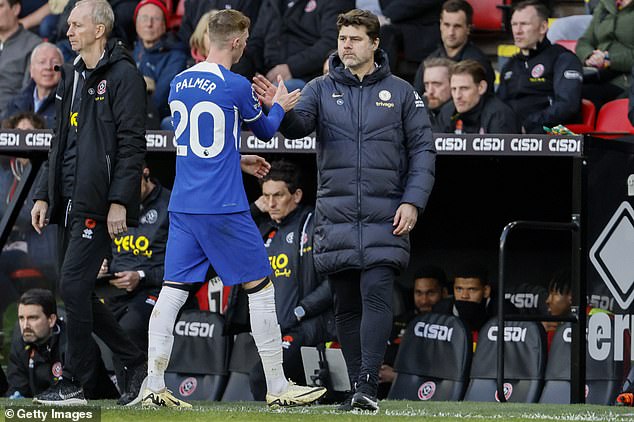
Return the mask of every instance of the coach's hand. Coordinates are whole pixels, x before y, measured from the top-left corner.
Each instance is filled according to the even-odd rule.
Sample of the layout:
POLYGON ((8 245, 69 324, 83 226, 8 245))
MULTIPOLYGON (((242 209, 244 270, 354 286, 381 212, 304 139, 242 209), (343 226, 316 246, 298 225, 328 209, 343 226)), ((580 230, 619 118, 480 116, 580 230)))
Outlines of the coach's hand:
POLYGON ((277 103, 287 112, 291 110, 298 102, 301 95, 301 90, 297 89, 289 93, 281 77, 278 75, 278 84, 275 95, 273 98, 273 104, 277 103))
POLYGON ((32 225, 38 234, 42 234, 42 230, 48 223, 48 219, 47 221, 46 216, 48 209, 48 202, 41 200, 37 200, 34 205, 31 211, 32 225))
POLYGON ((127 231, 126 216, 126 210, 125 206, 115 203, 111 203, 107 218, 107 225, 110 236, 113 240, 117 236, 122 234, 127 231))
POLYGON ((129 292, 135 290, 138 286, 140 282, 140 274, 136 271, 125 271, 113 273, 116 278, 110 279, 110 284, 120 289, 124 289, 129 292))
POLYGON ((255 155, 242 155, 240 163, 242 171, 246 173, 254 176, 260 179, 267 175, 270 169, 271 165, 262 157, 255 155))
POLYGON ((394 235, 399 236, 407 234, 413 229, 417 221, 418 213, 418 209, 414 205, 407 203, 402 203, 397 210, 394 218, 393 225, 396 228, 393 232, 394 235))

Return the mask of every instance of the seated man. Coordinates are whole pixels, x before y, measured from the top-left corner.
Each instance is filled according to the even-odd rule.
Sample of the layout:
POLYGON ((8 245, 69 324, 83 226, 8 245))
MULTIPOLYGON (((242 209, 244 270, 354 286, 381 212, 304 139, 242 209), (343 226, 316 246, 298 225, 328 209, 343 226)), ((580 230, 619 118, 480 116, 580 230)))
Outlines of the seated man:
POLYGON ((438 117, 443 106, 451 100, 451 93, 449 71, 454 62, 446 58, 432 58, 424 61, 424 90, 423 94, 427 107, 426 107, 430 120, 432 131, 438 133, 442 133, 443 129, 439 124, 438 117))
POLYGON ((521 51, 511 58, 502 69, 497 94, 500 99, 510 106, 519 118, 524 133, 544 133, 544 126, 549 127, 572 122, 579 118, 579 113, 581 108, 582 66, 575 54, 561 46, 551 44, 546 37, 549 13, 547 8, 537 0, 525 0, 515 6, 511 21, 514 43, 521 51))
POLYGON ((488 274, 486 269, 476 264, 468 263, 462 265, 455 273, 453 284, 453 296, 443 300, 433 307, 432 311, 437 313, 453 315, 461 319, 472 333, 474 348, 477 343, 478 331, 488 320, 496 315, 497 308, 491 294, 491 286, 488 280, 488 274))
MULTIPOLYGON (((284 371, 291 380, 304 385, 304 374, 300 351, 300 346, 312 346, 334 339, 335 333, 331 290, 324 278, 317 275, 313 263, 313 243, 314 209, 301 203, 303 194, 300 179, 300 171, 293 163, 282 161, 271 162, 270 173, 261 180, 262 195, 252 207, 252 213, 263 237, 273 272, 271 278, 275 288, 275 297, 276 309, 282 334, 284 371)), ((264 375, 260 365, 256 365, 251 376, 254 398, 263 400, 265 392, 264 375)))
POLYGON ((7 106, 5 116, 10 117, 21 112, 34 112, 43 117, 45 121, 45 127, 51 129, 55 128, 55 92, 58 84, 61 78, 61 72, 55 70, 55 67, 63 64, 63 56, 61 51, 53 44, 46 42, 38 45, 31 54, 30 65, 30 69, 31 83, 16 96, 12 97, 7 106))
POLYGON ((113 239, 111 261, 105 260, 100 272, 100 277, 110 273, 109 283, 122 293, 107 298, 106 303, 121 326, 140 350, 147 351, 147 334, 149 319, 161 287, 164 274, 164 262, 169 223, 167 208, 170 200, 170 191, 162 186, 156 179, 150 178, 150 169, 145 164, 141 181, 141 201, 138 227, 130 227, 126 233, 113 239))
POLYGON ((441 268, 431 265, 427 265, 419 267, 415 274, 413 296, 415 308, 408 311, 404 314, 394 318, 393 326, 385 356, 384 362, 380 369, 379 374, 380 383, 378 397, 383 398, 387 397, 390 387, 396 376, 393 367, 401 340, 407 326, 411 320, 418 316, 432 311, 433 306, 440 302, 443 298, 447 297, 446 276, 444 272, 441 268))
POLYGON ((134 45, 133 57, 149 88, 153 86, 151 100, 154 109, 158 111, 160 120, 170 115, 168 100, 171 79, 186 68, 188 54, 184 45, 173 36, 166 32, 166 23, 169 13, 161 0, 143 0, 136 6, 134 17, 136 32, 138 38, 134 45))
POLYGON ((6 107, 10 99, 29 83, 29 63, 31 51, 43 41, 38 36, 27 30, 19 23, 18 16, 21 10, 21 0, 3 0, 0 7, 0 44, 1 48, 0 61, 0 97, 0 116, 4 116, 6 112, 6 107))
MULTIPOLYGON (((469 59, 479 62, 484 68, 486 73, 487 91, 493 94, 494 88, 495 74, 490 61, 484 52, 469 40, 473 14, 473 7, 465 0, 447 0, 442 6, 440 18, 440 31, 442 44, 427 56, 426 60, 438 57, 445 57, 457 62, 469 59)), ((416 73, 414 82, 414 86, 420 93, 423 88, 423 79, 425 64, 421 63, 416 73)))
POLYGON ((264 0, 262 4, 247 47, 246 56, 251 60, 256 71, 264 74, 270 82, 277 83, 278 75, 282 77, 289 92, 302 87, 309 81, 322 73, 322 64, 329 52, 337 46, 337 30, 336 23, 337 15, 352 8, 354 4, 351 0, 290 1, 264 0))
POLYGON ((473 60, 464 60, 453 65, 450 69, 450 81, 452 101, 443 107, 437 120, 442 132, 449 133, 485 134, 504 133, 519 133, 519 128, 516 116, 511 108, 492 94, 488 94, 485 70, 481 64, 473 60))
MULTIPOLYGON (((66 353, 65 325, 57 316, 57 308, 55 300, 51 292, 44 289, 30 289, 19 298, 18 311, 19 330, 14 330, 8 366, 9 396, 14 399, 25 397, 32 397, 46 390, 62 376, 62 355, 66 353)), ((99 350, 94 341, 85 353, 95 354, 95 366, 87 373, 81 374, 85 387, 86 395, 94 399, 111 399, 120 396, 109 378, 99 355, 99 350)))

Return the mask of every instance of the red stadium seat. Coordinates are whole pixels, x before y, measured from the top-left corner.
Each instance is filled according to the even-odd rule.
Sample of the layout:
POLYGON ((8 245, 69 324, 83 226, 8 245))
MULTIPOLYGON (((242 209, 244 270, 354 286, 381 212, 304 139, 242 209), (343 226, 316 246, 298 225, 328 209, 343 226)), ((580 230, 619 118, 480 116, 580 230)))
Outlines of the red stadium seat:
POLYGON ((576 50, 577 40, 557 40, 556 43, 569 50, 574 53, 575 53, 576 50))
POLYGON ((181 24, 184 15, 185 5, 184 7, 185 0, 179 0, 176 6, 176 8, 174 11, 172 0, 167 0, 168 5, 168 9, 172 15, 168 18, 168 22, 167 24, 168 30, 175 30, 179 28, 181 24))
POLYGON ((628 114, 629 100, 626 98, 611 101, 603 105, 599 111, 596 124, 596 128, 594 134, 599 137, 608 139, 612 139, 629 135, 634 134, 634 126, 629 122, 628 114))
POLYGON ((595 131, 596 115, 596 108, 592 102, 586 99, 582 99, 582 105, 581 109, 582 115, 582 123, 566 124, 564 125, 571 131, 577 134, 582 134, 595 131))
POLYGON ((507 18, 510 7, 510 2, 506 0, 468 0, 474 10, 473 19, 473 29, 485 31, 504 31, 506 27, 507 18))

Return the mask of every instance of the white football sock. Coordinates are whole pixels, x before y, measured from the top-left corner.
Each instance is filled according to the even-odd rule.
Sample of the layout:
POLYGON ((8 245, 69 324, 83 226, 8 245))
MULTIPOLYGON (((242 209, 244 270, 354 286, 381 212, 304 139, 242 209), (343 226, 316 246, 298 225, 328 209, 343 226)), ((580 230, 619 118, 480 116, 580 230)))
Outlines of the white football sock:
POLYGON ((248 294, 252 335, 255 341, 262 363, 266 380, 268 393, 278 395, 283 392, 288 388, 288 382, 285 376, 282 365, 283 360, 282 353, 282 348, 281 333, 276 314, 275 304, 274 287, 270 282, 268 286, 257 292, 248 294))
POLYGON ((177 315, 181 308, 188 298, 188 292, 173 287, 163 286, 153 310, 149 321, 148 338, 148 377, 147 388, 155 392, 165 390, 164 374, 169 362, 174 340, 173 331, 177 315))

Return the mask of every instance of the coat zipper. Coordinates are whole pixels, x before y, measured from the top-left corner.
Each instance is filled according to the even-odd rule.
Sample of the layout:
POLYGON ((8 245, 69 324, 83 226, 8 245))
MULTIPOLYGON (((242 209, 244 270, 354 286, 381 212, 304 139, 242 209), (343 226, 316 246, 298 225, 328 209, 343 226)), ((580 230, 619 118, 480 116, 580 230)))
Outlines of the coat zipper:
POLYGON ((72 199, 69 199, 66 208, 64 224, 64 227, 68 227, 68 222, 71 210, 72 210, 72 199))
POLYGON ((359 85, 358 117, 358 132, 357 140, 358 144, 357 159, 357 197, 358 219, 358 233, 360 258, 361 268, 364 268, 364 259, 362 237, 362 224, 361 217, 362 219, 361 204, 361 134, 362 126, 361 122, 362 106, 362 93, 363 85, 359 85))

